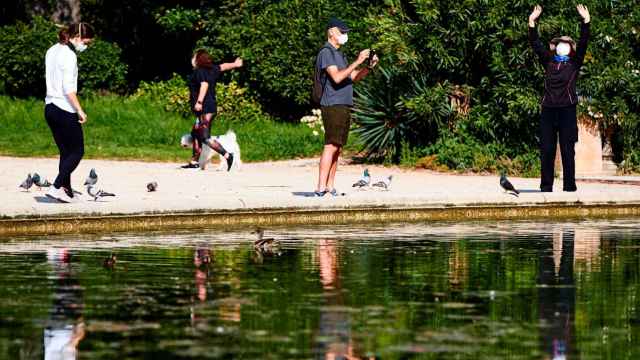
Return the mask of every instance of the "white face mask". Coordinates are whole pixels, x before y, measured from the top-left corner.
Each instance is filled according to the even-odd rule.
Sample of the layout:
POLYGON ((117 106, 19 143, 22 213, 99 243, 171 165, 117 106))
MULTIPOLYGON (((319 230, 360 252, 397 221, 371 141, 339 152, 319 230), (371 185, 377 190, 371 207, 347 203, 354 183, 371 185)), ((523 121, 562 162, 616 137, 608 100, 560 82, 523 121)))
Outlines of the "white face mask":
POLYGON ((343 45, 347 43, 348 39, 348 34, 345 33, 338 36, 338 43, 341 45, 343 45))
POLYGON ((556 54, 562 56, 567 56, 570 54, 571 50, 571 45, 567 43, 561 42, 556 47, 556 54))
POLYGON ((82 52, 86 50, 87 49, 87 45, 83 42, 80 39, 79 41, 73 42, 71 43, 73 44, 76 51, 78 52, 82 52))

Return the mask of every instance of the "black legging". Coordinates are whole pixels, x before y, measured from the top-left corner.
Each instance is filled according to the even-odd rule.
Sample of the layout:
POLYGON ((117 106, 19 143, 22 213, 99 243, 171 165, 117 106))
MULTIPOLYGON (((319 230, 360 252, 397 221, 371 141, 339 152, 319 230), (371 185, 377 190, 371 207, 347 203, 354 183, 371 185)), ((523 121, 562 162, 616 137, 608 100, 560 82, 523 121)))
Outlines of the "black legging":
POLYGON ((576 191, 575 174, 575 144, 578 140, 578 136, 576 110, 575 106, 557 108, 543 107, 540 123, 541 179, 541 183, 540 187, 542 191, 551 191, 553 186, 554 178, 554 166, 556 154, 556 145, 559 139, 563 170, 563 191, 576 191))
POLYGON ((63 187, 71 191, 71 174, 76 169, 84 154, 84 144, 82 127, 80 123, 78 114, 65 111, 53 104, 47 104, 45 108, 45 118, 52 132, 55 141, 60 153, 59 169, 59 173, 54 182, 54 187, 58 188, 63 187))
POLYGON ((193 153, 194 159, 199 156, 201 149, 202 145, 205 144, 209 145, 212 149, 224 157, 227 152, 221 144, 216 140, 211 138, 210 132, 211 124, 213 120, 213 113, 207 113, 198 115, 200 122, 198 129, 194 132, 192 130, 192 137, 195 133, 195 137, 193 137, 194 145, 194 149, 193 153), (199 143, 199 151, 197 151, 195 145, 197 140, 199 143))

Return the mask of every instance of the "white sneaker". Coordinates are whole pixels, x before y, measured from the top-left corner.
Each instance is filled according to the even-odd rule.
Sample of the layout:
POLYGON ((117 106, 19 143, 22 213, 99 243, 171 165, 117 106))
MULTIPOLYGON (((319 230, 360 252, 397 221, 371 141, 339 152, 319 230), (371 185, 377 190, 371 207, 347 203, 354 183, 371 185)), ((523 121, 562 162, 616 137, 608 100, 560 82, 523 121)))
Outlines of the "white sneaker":
POLYGON ((65 188, 55 188, 55 186, 52 186, 46 194, 46 196, 50 198, 58 201, 64 203, 70 203, 75 201, 67 195, 64 189, 65 188))

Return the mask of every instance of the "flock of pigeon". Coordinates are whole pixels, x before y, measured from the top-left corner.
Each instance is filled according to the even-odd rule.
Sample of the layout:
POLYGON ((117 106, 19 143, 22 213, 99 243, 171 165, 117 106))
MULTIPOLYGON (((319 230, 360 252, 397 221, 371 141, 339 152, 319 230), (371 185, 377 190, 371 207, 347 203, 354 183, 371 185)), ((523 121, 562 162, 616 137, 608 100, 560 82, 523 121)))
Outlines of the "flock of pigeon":
POLYGON ((42 178, 38 173, 34 173, 33 175, 29 173, 26 179, 19 186, 19 187, 24 189, 28 192, 30 188, 35 185, 37 187, 41 190, 43 187, 46 188, 50 187, 52 185, 46 178, 42 178))
MULTIPOLYGON (((387 176, 372 184, 372 178, 368 169, 365 169, 361 178, 351 186, 360 190, 365 190, 371 188, 375 188, 386 191, 390 190, 393 175, 387 176)), ((87 189, 87 194, 95 201, 103 197, 115 197, 115 194, 101 190, 93 191, 98 180, 98 176, 95 169, 92 168, 84 183, 87 189)), ((52 185, 47 179, 42 177, 37 173, 33 174, 29 173, 26 179, 18 186, 28 191, 34 185, 40 189, 49 187, 52 185)), ((508 193, 514 196, 518 197, 520 193, 506 177, 505 173, 501 173, 499 184, 508 193)), ((151 182, 147 184, 147 191, 152 192, 157 191, 158 186, 157 182, 151 182)))
POLYGON ((371 187, 387 191, 390 190, 391 184, 394 175, 390 175, 376 182, 372 183, 371 177, 368 169, 365 169, 362 178, 352 185, 353 188, 362 189, 367 189, 371 187))
MULTIPOLYGON (((96 170, 92 168, 84 183, 88 196, 95 201, 104 197, 115 197, 115 193, 108 192, 101 189, 94 189, 98 181, 98 176, 96 170)), ((52 183, 45 178, 41 177, 37 172, 33 174, 29 173, 26 179, 18 186, 28 192, 34 185, 40 190, 52 186, 52 183)), ((157 182, 151 182, 147 184, 147 192, 153 192, 157 190, 158 186, 157 182)), ((83 195, 80 192, 74 191, 75 194, 83 195)))

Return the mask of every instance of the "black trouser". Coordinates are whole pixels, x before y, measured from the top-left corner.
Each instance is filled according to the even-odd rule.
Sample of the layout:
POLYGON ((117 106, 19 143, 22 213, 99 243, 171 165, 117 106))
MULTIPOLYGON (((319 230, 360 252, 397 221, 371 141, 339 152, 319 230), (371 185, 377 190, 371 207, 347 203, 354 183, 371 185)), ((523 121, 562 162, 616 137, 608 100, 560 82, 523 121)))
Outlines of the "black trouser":
POLYGON ((555 173, 554 168, 556 153, 556 145, 559 139, 563 170, 563 191, 576 191, 575 174, 575 144, 578 140, 578 135, 576 111, 575 105, 569 107, 553 108, 543 107, 540 123, 541 180, 540 187, 542 191, 552 191, 555 173))
POLYGON ((45 118, 52 132, 55 141, 60 153, 59 172, 54 182, 56 188, 64 187, 71 191, 71 174, 76 169, 84 154, 84 144, 82 127, 80 123, 78 114, 65 111, 61 109, 53 104, 47 104, 45 108, 45 118))

